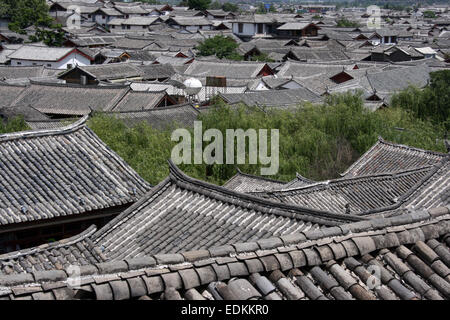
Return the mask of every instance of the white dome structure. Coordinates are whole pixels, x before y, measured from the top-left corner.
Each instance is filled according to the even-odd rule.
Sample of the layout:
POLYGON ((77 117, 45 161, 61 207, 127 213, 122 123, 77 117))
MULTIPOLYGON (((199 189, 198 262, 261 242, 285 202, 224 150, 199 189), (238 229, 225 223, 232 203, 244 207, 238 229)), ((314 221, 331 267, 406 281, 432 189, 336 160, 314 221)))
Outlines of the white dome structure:
POLYGON ((202 87, 202 84, 198 79, 194 78, 187 78, 183 83, 185 87, 185 89, 184 89, 187 95, 191 96, 192 95, 197 95, 200 91, 202 87))

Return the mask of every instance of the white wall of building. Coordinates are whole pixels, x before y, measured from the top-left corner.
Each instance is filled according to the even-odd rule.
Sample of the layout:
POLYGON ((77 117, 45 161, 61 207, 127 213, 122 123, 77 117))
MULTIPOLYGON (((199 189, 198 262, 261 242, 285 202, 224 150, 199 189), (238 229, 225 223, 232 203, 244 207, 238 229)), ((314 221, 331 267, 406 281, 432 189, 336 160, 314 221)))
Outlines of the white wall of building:
POLYGON ((31 66, 42 65, 50 68, 57 69, 67 69, 69 63, 73 67, 76 65, 83 66, 90 65, 91 61, 84 56, 78 53, 73 53, 58 61, 41 61, 25 60, 11 59, 11 66, 31 66))

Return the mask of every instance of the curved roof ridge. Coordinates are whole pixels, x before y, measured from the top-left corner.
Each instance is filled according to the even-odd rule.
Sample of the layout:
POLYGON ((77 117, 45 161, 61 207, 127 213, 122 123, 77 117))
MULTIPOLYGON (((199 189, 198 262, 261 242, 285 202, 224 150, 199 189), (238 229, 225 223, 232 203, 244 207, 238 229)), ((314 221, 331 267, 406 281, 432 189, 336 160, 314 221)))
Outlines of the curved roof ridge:
POLYGON ((76 131, 82 128, 86 127, 86 122, 90 115, 85 115, 80 119, 73 123, 63 127, 54 129, 45 129, 33 130, 17 132, 1 134, 0 137, 0 143, 17 139, 26 138, 33 138, 52 135, 61 135, 71 133, 76 131))
POLYGON ((435 165, 431 165, 422 167, 409 169, 401 171, 391 172, 385 172, 368 175, 345 177, 316 182, 310 185, 303 186, 286 189, 276 190, 265 192, 253 192, 256 193, 269 193, 273 194, 294 191, 300 190, 304 190, 309 188, 322 187, 326 188, 332 185, 342 183, 355 183, 360 181, 364 181, 377 178, 394 178, 399 176, 408 174, 412 172, 428 171, 437 166, 435 165))
POLYGON ((379 135, 378 140, 379 142, 383 144, 389 145, 389 146, 401 148, 412 150, 420 152, 433 154, 441 156, 444 156, 448 154, 439 152, 436 151, 428 150, 420 148, 410 146, 393 142, 385 140, 380 136, 379 135))
MULTIPOLYGON (((251 174, 243 172, 238 168, 237 169, 237 174, 238 174, 260 180, 272 182, 281 183, 286 184, 288 182, 284 181, 278 180, 265 177, 251 174)), ((234 176, 233 177, 229 179, 231 180, 234 176)))
POLYGON ((310 183, 316 183, 317 181, 309 179, 303 176, 297 172, 296 173, 296 178, 302 181, 310 183))
POLYGON ((75 244, 76 243, 84 240, 88 238, 97 231, 97 227, 95 225, 91 225, 91 226, 82 232, 74 236, 60 240, 50 243, 43 244, 39 246, 25 249, 0 255, 0 261, 5 260, 15 259, 23 256, 28 255, 47 250, 54 249, 75 244))
MULTIPOLYGON (((294 211, 292 217, 302 218, 307 217, 315 218, 313 217, 329 219, 353 221, 359 221, 362 219, 355 219, 355 216, 347 215, 340 213, 329 212, 321 210, 304 207, 296 205, 273 201, 259 197, 246 193, 242 193, 219 186, 208 183, 191 177, 187 175, 182 171, 170 160, 168 160, 170 173, 169 179, 178 185, 182 184, 184 188, 189 188, 188 184, 195 185, 201 188, 213 190, 209 196, 213 196, 216 194, 223 194, 227 196, 240 199, 247 202, 261 211, 266 211, 271 214, 277 214, 274 209, 278 208, 287 211, 294 211)), ((233 204, 237 205, 239 204, 235 203, 233 204)), ((199 192, 198 188, 196 191, 199 192)))

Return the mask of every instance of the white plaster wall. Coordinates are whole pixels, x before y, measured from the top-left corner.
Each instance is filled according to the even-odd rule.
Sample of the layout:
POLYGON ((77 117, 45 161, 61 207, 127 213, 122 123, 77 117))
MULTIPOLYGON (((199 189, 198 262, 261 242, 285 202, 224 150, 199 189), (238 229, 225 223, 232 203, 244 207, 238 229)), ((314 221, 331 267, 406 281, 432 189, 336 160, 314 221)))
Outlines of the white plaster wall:
POLYGON ((90 65, 91 61, 84 56, 78 53, 72 53, 60 61, 41 61, 23 60, 11 59, 11 66, 26 66, 43 65, 55 69, 67 69, 67 65, 70 64, 73 66, 77 65, 82 66, 90 65))

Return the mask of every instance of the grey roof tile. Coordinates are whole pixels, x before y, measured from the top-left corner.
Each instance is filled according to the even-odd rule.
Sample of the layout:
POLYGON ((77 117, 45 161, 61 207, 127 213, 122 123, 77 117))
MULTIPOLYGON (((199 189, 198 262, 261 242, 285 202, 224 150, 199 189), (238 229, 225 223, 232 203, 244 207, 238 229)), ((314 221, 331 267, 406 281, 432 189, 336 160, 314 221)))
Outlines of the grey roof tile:
POLYGON ((113 294, 111 286, 110 287, 109 283, 105 283, 103 284, 95 284, 91 286, 95 289, 94 290, 96 295, 96 299, 99 300, 113 300, 113 294))
POLYGON ((183 282, 183 285, 184 289, 189 289, 194 288, 200 286, 200 279, 196 271, 192 269, 187 269, 185 270, 180 270, 178 271, 180 275, 183 282))
POLYGON ((247 280, 243 279, 238 279, 236 280, 231 280, 228 282, 228 286, 230 289, 239 300, 248 300, 252 298, 259 298, 262 296, 261 295, 247 280))
POLYGON ((145 283, 142 278, 138 277, 133 277, 135 278, 130 278, 126 280, 130 289, 130 294, 132 298, 140 297, 146 295, 147 293, 147 288, 145 283))
POLYGON ((203 285, 210 283, 214 281, 218 280, 216 275, 215 271, 212 266, 204 266, 206 267, 196 268, 196 270, 200 279, 200 283, 203 285))
POLYGON ((161 276, 153 276, 149 277, 143 276, 142 278, 144 281, 146 285, 148 294, 151 294, 164 291, 165 286, 164 285, 163 278, 162 280, 161 276))

